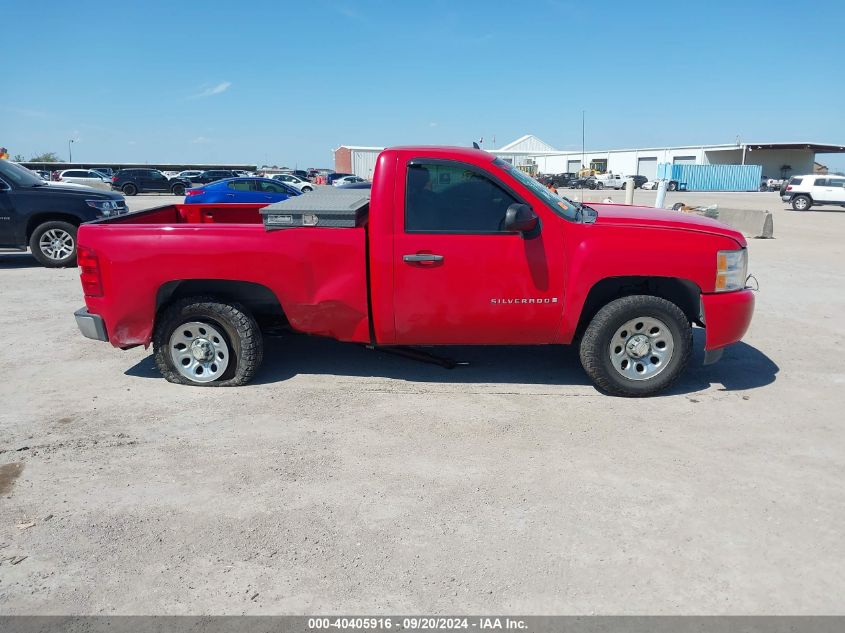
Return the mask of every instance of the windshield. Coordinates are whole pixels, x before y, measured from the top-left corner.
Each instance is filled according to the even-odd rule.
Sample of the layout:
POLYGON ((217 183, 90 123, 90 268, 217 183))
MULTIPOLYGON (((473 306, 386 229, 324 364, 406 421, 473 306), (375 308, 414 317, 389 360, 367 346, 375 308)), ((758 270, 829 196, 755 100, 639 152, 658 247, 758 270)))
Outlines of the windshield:
POLYGON ((10 181, 18 186, 25 187, 41 186, 45 183, 42 178, 37 174, 13 162, 6 160, 0 160, 0 174, 5 180, 10 181))
POLYGON ((511 164, 497 157, 493 162, 493 164, 505 170, 514 178, 547 204, 556 214, 566 219, 574 221, 578 219, 577 207, 573 202, 564 197, 555 194, 526 173, 514 168, 511 164))

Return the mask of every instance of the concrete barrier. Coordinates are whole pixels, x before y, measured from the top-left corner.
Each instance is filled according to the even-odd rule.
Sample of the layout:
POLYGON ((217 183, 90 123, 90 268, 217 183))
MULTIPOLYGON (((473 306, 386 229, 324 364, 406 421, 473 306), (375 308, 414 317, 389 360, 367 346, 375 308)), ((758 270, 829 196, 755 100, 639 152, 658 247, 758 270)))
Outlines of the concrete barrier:
POLYGON ((742 232, 744 236, 751 238, 773 238, 773 220, 771 212, 763 210, 739 209, 733 209, 718 207, 718 220, 742 232))

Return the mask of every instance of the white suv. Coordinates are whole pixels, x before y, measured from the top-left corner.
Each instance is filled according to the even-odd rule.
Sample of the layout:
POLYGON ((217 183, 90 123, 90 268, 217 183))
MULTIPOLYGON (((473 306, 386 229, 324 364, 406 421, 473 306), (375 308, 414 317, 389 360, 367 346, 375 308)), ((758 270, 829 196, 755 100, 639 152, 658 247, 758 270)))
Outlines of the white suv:
POLYGON ((781 197, 784 202, 791 202, 792 208, 799 211, 806 211, 813 206, 834 205, 845 206, 845 177, 832 175, 815 174, 792 177, 781 192, 781 197))

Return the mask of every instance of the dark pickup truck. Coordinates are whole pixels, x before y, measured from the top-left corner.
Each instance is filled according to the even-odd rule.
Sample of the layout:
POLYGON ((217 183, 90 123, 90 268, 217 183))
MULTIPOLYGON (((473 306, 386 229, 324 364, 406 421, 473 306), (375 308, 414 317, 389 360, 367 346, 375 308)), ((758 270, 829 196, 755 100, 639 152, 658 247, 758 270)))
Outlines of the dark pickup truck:
POLYGON ((63 185, 48 183, 33 172, 13 162, 0 159, 0 248, 10 248, 24 250, 29 246, 34 257, 46 267, 76 266, 77 245, 76 240, 78 227, 84 222, 126 213, 127 209, 124 197, 119 194, 79 185, 63 185))

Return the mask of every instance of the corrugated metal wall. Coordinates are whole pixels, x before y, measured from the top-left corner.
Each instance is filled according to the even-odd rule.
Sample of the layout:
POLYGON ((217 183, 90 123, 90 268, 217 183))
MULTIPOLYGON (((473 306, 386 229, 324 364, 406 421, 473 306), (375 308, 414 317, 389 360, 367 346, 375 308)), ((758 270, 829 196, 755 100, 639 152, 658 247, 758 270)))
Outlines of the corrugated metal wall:
POLYGON ((381 150, 374 151, 370 150, 357 150, 353 149, 351 152, 351 170, 354 175, 367 179, 372 179, 377 157, 381 150))
POLYGON ((657 178, 674 180, 687 184, 687 189, 693 191, 759 191, 762 174, 762 165, 701 165, 660 163, 657 169, 657 178))

